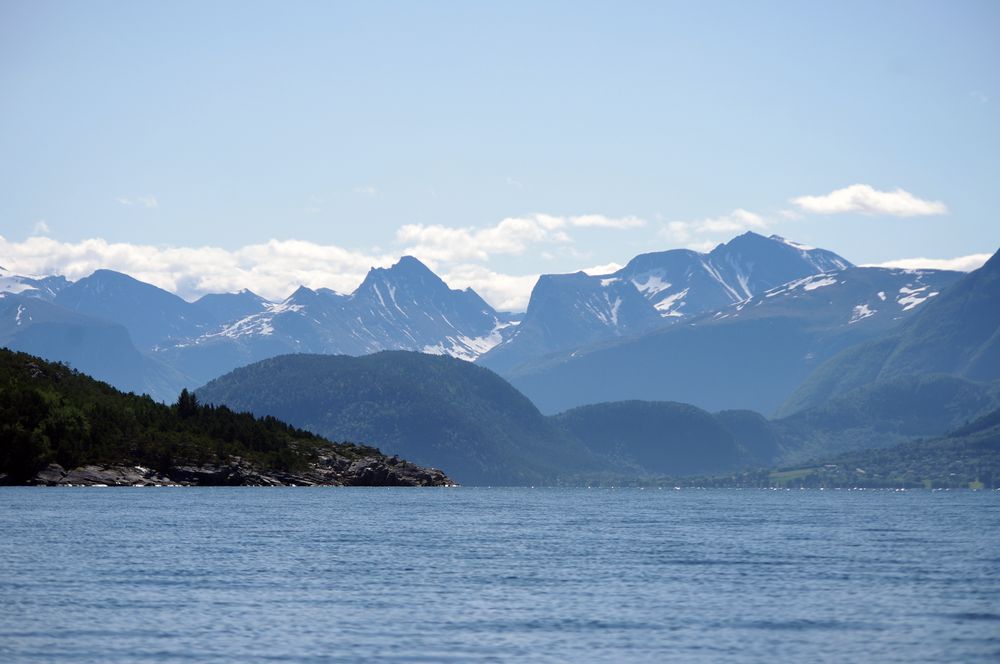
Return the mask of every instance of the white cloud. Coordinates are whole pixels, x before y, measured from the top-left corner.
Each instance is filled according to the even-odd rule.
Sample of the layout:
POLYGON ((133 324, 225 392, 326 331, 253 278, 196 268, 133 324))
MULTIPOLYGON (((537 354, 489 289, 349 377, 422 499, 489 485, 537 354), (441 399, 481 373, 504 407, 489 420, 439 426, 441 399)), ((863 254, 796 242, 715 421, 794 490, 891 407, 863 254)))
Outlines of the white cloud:
POLYGON ((857 213, 906 217, 947 214, 947 208, 943 202, 923 200, 902 189, 891 191, 879 191, 868 185, 862 184, 855 184, 824 195, 797 197, 791 201, 805 212, 825 214, 857 213))
POLYGON ((389 266, 396 256, 372 255, 332 246, 294 240, 281 241, 275 240, 231 250, 215 247, 162 247, 124 243, 111 243, 101 239, 90 239, 74 243, 61 242, 45 237, 33 237, 23 242, 11 242, 0 236, 0 253, 11 265, 4 265, 16 274, 41 275, 61 274, 72 280, 82 278, 101 268, 117 270, 190 299, 209 292, 230 292, 248 288, 270 299, 281 300, 302 284, 312 288, 326 287, 343 292, 353 292, 371 266, 389 266))
POLYGON ((396 238, 398 243, 405 246, 404 252, 430 262, 458 263, 471 260, 486 261, 495 255, 521 255, 532 245, 547 244, 569 244, 572 240, 565 230, 571 227, 625 229, 634 228, 644 225, 645 221, 635 217, 613 218, 600 215, 558 216, 543 214, 534 214, 529 216, 505 218, 494 226, 482 228, 415 224, 404 225, 397 231, 396 238))
POLYGON ((33 227, 33 231, 32 231, 34 235, 48 235, 51 231, 50 227, 45 220, 39 220, 33 227))
POLYGON ((912 269, 932 269, 953 270, 967 272, 980 268, 992 255, 984 253, 970 255, 947 259, 911 258, 901 259, 866 265, 863 267, 878 267, 912 269))
MULTIPOLYGON (((371 267, 388 267, 404 254, 416 255, 455 288, 471 287, 498 309, 519 310, 525 308, 538 275, 508 275, 474 263, 487 261, 492 255, 523 253, 528 247, 542 243, 566 248, 571 241, 565 230, 572 227, 632 228, 637 222, 591 215, 570 217, 537 214, 529 217, 510 217, 493 226, 479 229, 415 225, 402 226, 396 235, 402 250, 388 254, 378 249, 365 252, 297 240, 276 240, 230 249, 215 247, 171 247, 111 242, 98 238, 69 243, 37 235, 48 228, 36 227, 36 236, 19 243, 0 237, 0 254, 6 268, 17 274, 41 276, 60 274, 74 281, 103 268, 119 271, 177 294, 189 300, 210 292, 234 292, 246 287, 272 300, 284 299, 300 285, 315 288, 326 287, 346 294, 355 290, 371 267)), ((130 198, 128 205, 138 204, 130 198)))
POLYGON ((493 271, 484 266, 471 264, 462 264, 451 269, 442 277, 450 287, 459 289, 472 288, 496 309, 504 311, 524 311, 530 298, 530 294, 538 278, 538 274, 522 275, 509 275, 493 271))
POLYGON ((720 242, 711 240, 706 240, 702 241, 690 242, 685 245, 685 248, 701 253, 707 253, 711 251, 720 244, 720 242))
MULTIPOLYGON (((354 251, 335 246, 296 240, 272 240, 231 250, 215 247, 166 247, 108 242, 102 239, 91 239, 73 243, 60 242, 46 237, 33 237, 23 242, 12 242, 0 236, 0 256, 4 256, 4 267, 16 274, 39 276, 61 274, 72 280, 83 278, 102 268, 120 271, 191 300, 209 292, 232 292, 248 288, 272 300, 281 301, 301 285, 313 288, 327 287, 346 294, 355 290, 371 267, 387 267, 398 261, 398 256, 354 251)), ((507 275, 480 265, 458 264, 441 275, 452 288, 472 288, 497 309, 524 310, 538 275, 507 275)))
POLYGON ((591 276, 596 276, 610 274, 618 271, 624 266, 615 262, 610 262, 602 265, 598 265, 582 269, 582 271, 591 276))
POLYGON ((674 242, 684 244, 689 248, 699 251, 713 248, 718 242, 704 237, 705 235, 732 234, 752 229, 763 230, 770 226, 770 222, 759 215, 741 208, 737 208, 728 214, 716 217, 692 221, 670 221, 660 229, 660 235, 674 242))
POLYGON ((146 196, 140 196, 133 198, 122 196, 117 197, 115 201, 124 206, 132 206, 137 204, 147 208, 154 208, 158 207, 158 201, 156 197, 152 195, 148 195, 146 196))
POLYGON ((370 197, 374 197, 378 194, 378 190, 375 186, 369 185, 359 186, 354 188, 354 192, 358 194, 370 197))
POLYGON ((593 227, 619 229, 628 229, 642 227, 646 225, 646 220, 632 216, 617 218, 612 218, 601 215, 582 215, 580 216, 570 217, 566 220, 571 226, 578 227, 593 227))

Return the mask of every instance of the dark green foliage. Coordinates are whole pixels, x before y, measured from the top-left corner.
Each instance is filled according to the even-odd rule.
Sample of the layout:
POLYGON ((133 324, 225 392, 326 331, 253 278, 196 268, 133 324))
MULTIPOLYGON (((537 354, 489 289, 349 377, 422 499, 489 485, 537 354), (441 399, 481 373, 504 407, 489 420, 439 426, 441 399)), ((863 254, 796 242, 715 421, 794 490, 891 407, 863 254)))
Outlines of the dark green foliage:
POLYGON ((789 444, 789 450, 783 457, 786 462, 799 462, 857 449, 886 447, 909 440, 940 436, 1000 406, 1000 382, 978 383, 947 375, 913 375, 896 377, 857 388, 818 405, 772 423, 789 444))
POLYGON ((361 357, 320 355, 286 355, 255 363, 216 379, 198 390, 200 400, 260 414, 270 414, 325 436, 364 440, 419 464, 445 468, 450 476, 463 484, 531 484, 556 481, 560 476, 603 469, 604 464, 541 415, 533 404, 493 372, 455 358, 400 351, 389 351, 361 357))
POLYGON ((1000 409, 941 438, 910 442, 883 449, 861 450, 831 458, 802 469, 771 473, 768 477, 772 483, 796 486, 922 487, 927 488, 1000 488, 1000 409))
POLYGON ((595 453, 635 466, 637 475, 685 475, 698 473, 721 472, 741 466, 749 460, 732 433, 711 414, 691 405, 672 402, 626 401, 583 406, 553 417, 554 422, 581 441, 595 453))
MULTIPOLYGON (((201 406, 194 395, 183 391, 176 405, 166 406, 144 396, 124 393, 60 364, 47 362, 30 355, 0 349, 0 473, 19 483, 53 461, 67 468, 88 464, 137 464, 164 470, 174 464, 221 462, 237 455, 265 469, 292 470, 303 468, 320 446, 332 445, 313 434, 289 426, 271 417, 258 419, 247 413, 237 413, 224 406, 201 406)), ((339 444, 337 451, 355 457, 363 448, 339 444)))

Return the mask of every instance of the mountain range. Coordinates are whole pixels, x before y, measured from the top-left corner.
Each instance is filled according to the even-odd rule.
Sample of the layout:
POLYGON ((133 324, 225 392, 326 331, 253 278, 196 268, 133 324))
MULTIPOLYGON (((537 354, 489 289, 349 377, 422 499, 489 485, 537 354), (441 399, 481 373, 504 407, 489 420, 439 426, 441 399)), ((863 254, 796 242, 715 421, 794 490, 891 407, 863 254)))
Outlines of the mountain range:
POLYGON ((557 351, 584 347, 600 342, 635 336, 651 329, 663 328, 710 311, 720 310, 788 282, 812 275, 842 270, 853 266, 847 260, 829 251, 799 245, 774 235, 767 238, 749 231, 705 254, 683 249, 644 254, 634 258, 624 267, 612 274, 593 276, 581 272, 567 275, 542 275, 533 289, 523 323, 504 340, 478 361, 506 376, 557 351))
POLYGON ((735 470, 742 467, 770 464, 783 451, 778 435, 760 415, 745 411, 712 414, 691 405, 675 403, 627 402, 586 406, 552 417, 543 416, 529 400, 492 371, 458 359, 404 351, 387 351, 361 357, 301 354, 280 356, 237 369, 198 389, 198 399, 260 416, 272 416, 333 439, 359 440, 422 465, 446 466, 448 475, 463 484, 494 485, 565 484, 648 475, 683 475, 735 470))
POLYGON ((240 366, 287 353, 363 355, 383 350, 412 350, 477 362, 505 376, 547 414, 594 402, 636 399, 681 401, 712 410, 747 408, 772 413, 818 365, 854 343, 879 338, 908 318, 962 275, 954 272, 858 268, 833 252, 804 246, 779 237, 745 233, 705 254, 680 249, 639 255, 617 272, 605 275, 541 275, 523 315, 497 311, 470 289, 454 290, 417 259, 407 256, 390 268, 373 268, 352 294, 301 287, 279 303, 271 302, 249 291, 205 295, 194 303, 121 273, 103 269, 73 283, 59 276, 33 278, 0 272, 0 343, 71 364, 123 389, 148 393, 161 401, 172 401, 182 387, 193 388, 240 366))
MULTIPOLYGON (((881 336, 918 312, 923 302, 935 298, 963 275, 957 272, 850 267, 836 272, 810 275, 783 284, 722 309, 692 317, 680 323, 652 329, 643 334, 553 354, 501 374, 536 403, 543 412, 552 413, 588 403, 628 399, 684 401, 711 410, 747 408, 768 414, 774 412, 811 372, 836 353, 856 343, 881 336)), ((489 354, 481 360, 489 366, 489 354)))
POLYGON ((364 442, 426 465, 443 467, 460 482, 475 484, 551 484, 738 472, 944 436, 999 408, 1000 260, 996 256, 972 273, 856 267, 830 253, 749 233, 706 254, 682 251, 640 256, 614 275, 546 275, 540 278, 523 317, 496 311, 470 290, 453 290, 415 258, 405 257, 389 269, 373 269, 353 294, 300 288, 279 304, 247 292, 208 295, 193 303, 122 274, 101 270, 74 283, 58 277, 30 278, 4 273, 0 282, 0 344, 67 362, 117 386, 172 401, 171 393, 201 377, 214 378, 197 392, 204 401, 280 418, 328 438, 364 442), (667 267, 688 260, 681 290, 663 284, 679 277, 667 267))

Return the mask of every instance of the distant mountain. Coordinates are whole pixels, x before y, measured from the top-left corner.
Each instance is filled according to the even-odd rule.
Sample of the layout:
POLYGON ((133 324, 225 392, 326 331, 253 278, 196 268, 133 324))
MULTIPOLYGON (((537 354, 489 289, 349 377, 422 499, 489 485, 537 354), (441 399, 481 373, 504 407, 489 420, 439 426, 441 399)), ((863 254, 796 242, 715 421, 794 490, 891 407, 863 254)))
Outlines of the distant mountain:
MULTIPOLYGON (((892 335, 847 349, 818 368, 783 405, 780 412, 785 415, 823 403, 830 398, 868 384, 908 374, 943 373, 978 381, 1000 380, 1000 251, 981 268, 967 275, 924 307, 892 335)), ((904 302, 916 303, 930 296, 934 289, 915 287, 905 293, 904 302)))
POLYGON ((556 351, 576 348, 613 338, 634 335, 661 324, 661 319, 655 308, 630 283, 615 279, 604 279, 580 272, 566 275, 541 275, 533 289, 524 319, 505 341, 481 357, 478 362, 500 373, 509 370, 533 358, 542 357, 556 351))
POLYGON ((631 282, 659 312, 661 316, 681 318, 721 309, 791 281, 816 274, 838 271, 851 267, 852 263, 832 252, 798 244, 776 235, 765 237, 752 232, 747 232, 705 254, 683 249, 643 254, 632 259, 624 268, 607 277, 631 282))
POLYGON ((196 392, 200 400, 262 415, 272 415, 331 438, 363 441, 391 454, 399 454, 423 466, 443 463, 449 475, 462 484, 529 484, 557 482, 559 478, 603 471, 607 468, 581 444, 567 436, 538 412, 534 405, 494 373, 458 359, 411 352, 384 352, 362 357, 319 355, 284 355, 240 368, 205 385, 196 392))
POLYGON ((464 484, 571 484, 728 473, 829 457, 859 449, 883 447, 942 435, 1000 407, 1000 382, 978 383, 950 376, 909 376, 863 388, 788 418, 769 421, 753 411, 731 410, 714 413, 684 403, 635 401, 593 404, 545 417, 513 387, 488 370, 451 358, 396 351, 360 357, 300 355, 280 356, 230 372, 197 391, 202 400, 281 419, 331 438, 361 440, 426 465, 442 467, 464 484))
MULTIPOLYGON (((551 417, 554 423, 585 445, 593 453, 612 461, 609 467, 623 466, 631 469, 634 477, 653 475, 672 476, 722 473, 757 464, 768 465, 773 461, 773 449, 763 459, 759 455, 760 449, 754 449, 760 438, 752 433, 750 421, 764 418, 752 413, 729 413, 721 417, 687 404, 668 402, 627 401, 582 406, 551 417), (749 445, 743 445, 744 436, 749 445)), ((765 432, 765 436, 773 440, 772 432, 765 432)))
POLYGON ((54 298, 57 293, 71 283, 63 276, 52 276, 40 278, 36 278, 16 275, 0 266, 0 293, 18 294, 50 301, 54 298))
POLYGON ((807 276, 779 286, 717 312, 706 314, 632 338, 578 349, 526 364, 505 374, 512 384, 534 401, 545 414, 590 403, 625 400, 680 401, 711 410, 748 409, 766 413, 773 412, 817 366, 846 347, 887 333, 960 278, 961 273, 929 270, 913 271, 877 268, 849 268, 838 272, 807 276))
POLYGON ((171 293, 118 272, 107 270, 97 270, 93 274, 61 289, 54 298, 54 303, 71 311, 123 325, 139 348, 146 351, 156 348, 173 339, 183 339, 198 335, 218 324, 211 314, 171 293))
POLYGON ((207 312, 214 320, 221 324, 230 324, 252 315, 264 312, 271 303, 267 300, 247 289, 234 293, 206 294, 194 302, 196 306, 207 312))
POLYGON ((181 340, 157 352, 165 361, 202 382, 209 380, 239 366, 285 353, 312 353, 362 355, 384 350, 405 349, 472 359, 501 341, 503 330, 512 325, 515 319, 495 311, 473 291, 451 289, 435 274, 415 258, 405 257, 389 269, 373 268, 353 295, 342 295, 328 289, 311 290, 302 286, 280 304, 263 304, 263 310, 189 339, 181 340))
POLYGON ((512 375, 544 357, 566 350, 577 350, 601 342, 630 337, 711 311, 719 310, 786 283, 820 273, 843 270, 852 264, 832 252, 798 245, 777 236, 766 237, 748 232, 704 254, 688 250, 673 250, 637 256, 618 272, 601 276, 589 276, 581 272, 569 275, 543 275, 534 288, 523 323, 502 343, 481 357, 478 362, 505 375, 512 375))
POLYGON ((829 399, 822 404, 802 410, 784 418, 773 421, 772 425, 785 442, 785 449, 780 458, 784 463, 797 463, 859 449, 881 448, 912 440, 941 436, 1000 407, 1000 381, 982 383, 942 374, 923 374, 898 376, 859 387, 829 399))
POLYGON ((943 436, 925 440, 918 440, 876 449, 856 450, 836 456, 826 457, 803 468, 794 468, 772 473, 771 477, 786 485, 857 487, 908 487, 939 488, 943 487, 1000 489, 1000 410, 995 410, 943 436))
POLYGON ((133 344, 127 330, 120 325, 73 312, 38 298, 8 293, 0 293, 0 345, 56 361, 66 362, 77 369, 129 391, 148 394, 160 400, 172 401, 189 380, 178 372, 141 353, 133 344))

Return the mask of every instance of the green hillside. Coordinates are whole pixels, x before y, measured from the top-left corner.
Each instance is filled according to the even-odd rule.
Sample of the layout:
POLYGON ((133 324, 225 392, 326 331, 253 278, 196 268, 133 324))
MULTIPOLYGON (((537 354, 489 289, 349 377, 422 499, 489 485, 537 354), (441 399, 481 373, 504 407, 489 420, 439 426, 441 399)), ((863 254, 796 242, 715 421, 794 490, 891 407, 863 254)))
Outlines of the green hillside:
POLYGON ((444 465, 449 474, 462 484, 536 484, 605 470, 606 464, 544 417, 531 402, 493 372, 455 358, 402 351, 389 351, 361 357, 318 355, 285 355, 249 365, 208 383, 196 392, 204 401, 276 417, 325 436, 364 441, 423 465, 444 465))
POLYGON ((940 438, 909 442, 882 449, 860 450, 830 458, 801 468, 792 468, 769 473, 768 478, 771 484, 786 486, 835 486, 953 488, 1000 488, 1000 409, 989 414, 940 438))
POLYGON ((715 416, 694 406, 672 402, 627 401, 597 404, 575 408, 552 417, 554 422, 583 443, 594 453, 635 469, 634 475, 684 475, 727 471, 747 464, 749 455, 729 429, 715 416))
POLYGON ((163 405, 146 396, 126 394, 63 365, 0 348, 0 475, 6 483, 24 483, 52 462, 69 469, 90 465, 139 465, 167 474, 179 465, 230 464, 236 457, 260 472, 303 472, 323 454, 345 460, 380 457, 377 450, 361 446, 331 443, 311 433, 283 423, 272 417, 257 418, 246 413, 237 413, 224 406, 202 405, 185 391, 174 406, 163 405))
POLYGON ((800 385, 778 411, 779 416, 785 416, 823 403, 827 400, 868 384, 914 374, 948 374, 980 382, 1000 380, 1000 251, 981 268, 971 273, 924 305, 922 310, 889 336, 848 348, 821 365, 800 385))

